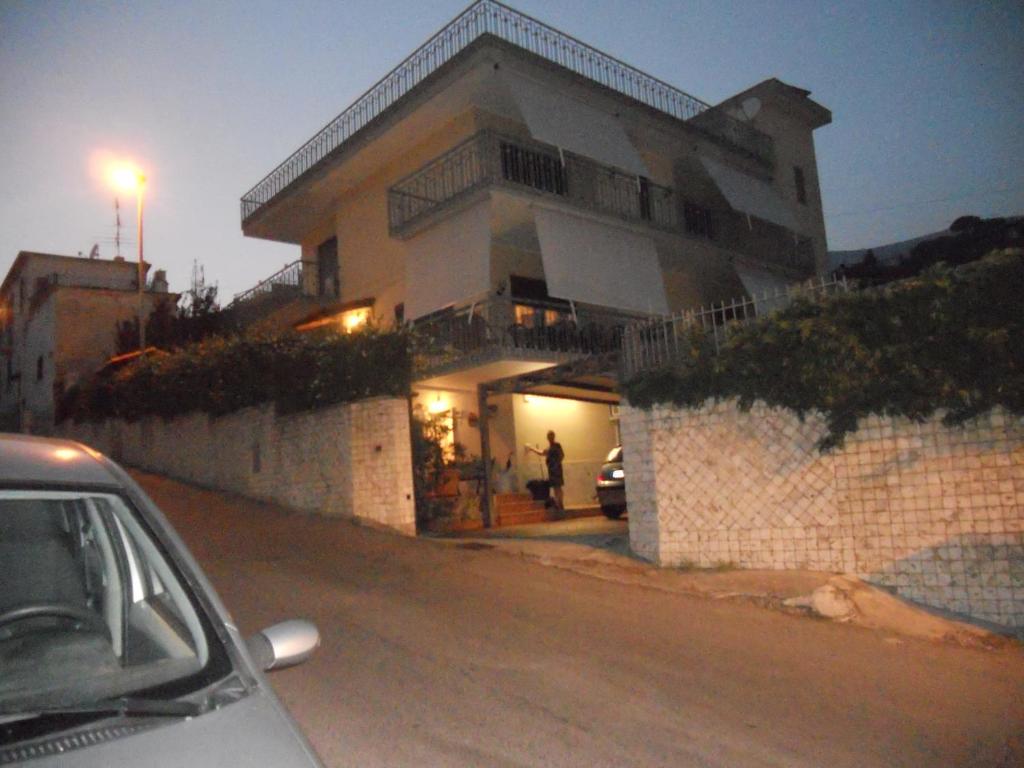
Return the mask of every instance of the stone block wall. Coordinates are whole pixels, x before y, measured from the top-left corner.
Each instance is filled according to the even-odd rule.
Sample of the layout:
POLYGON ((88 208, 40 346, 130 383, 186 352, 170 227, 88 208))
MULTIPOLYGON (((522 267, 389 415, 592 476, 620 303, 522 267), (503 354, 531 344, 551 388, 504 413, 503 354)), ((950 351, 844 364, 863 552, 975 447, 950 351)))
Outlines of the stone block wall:
POLYGON ((662 406, 646 412, 624 406, 621 417, 632 547, 639 555, 664 565, 696 564, 703 567, 729 563, 745 568, 808 569, 851 573, 915 601, 1012 627, 1024 627, 1024 421, 998 410, 960 428, 945 428, 938 417, 919 425, 904 419, 869 418, 834 452, 821 455, 813 445, 826 431, 821 417, 810 417, 801 422, 794 414, 759 404, 745 414, 729 402, 691 410, 662 406))
POLYGON ((60 429, 63 436, 83 442, 128 465, 202 485, 319 514, 364 518, 411 535, 416 533, 408 404, 404 398, 376 398, 282 417, 275 414, 273 405, 247 409, 214 419, 204 414, 192 414, 165 421, 155 416, 131 423, 115 420, 97 424, 63 424, 60 429))

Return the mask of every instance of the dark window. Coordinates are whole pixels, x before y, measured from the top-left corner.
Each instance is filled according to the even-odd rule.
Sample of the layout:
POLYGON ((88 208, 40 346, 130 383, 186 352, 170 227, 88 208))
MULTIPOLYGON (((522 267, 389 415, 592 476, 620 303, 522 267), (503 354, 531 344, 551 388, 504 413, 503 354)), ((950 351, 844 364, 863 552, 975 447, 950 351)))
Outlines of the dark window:
POLYGON ((559 159, 542 153, 528 150, 506 142, 501 142, 501 153, 502 174, 504 179, 531 187, 535 189, 560 195, 567 195, 567 188, 565 170, 559 159))
POLYGON ((648 221, 652 219, 651 199, 650 188, 650 181, 646 177, 638 176, 639 204, 639 209, 641 218, 648 221))
POLYGON ((404 322, 404 310, 405 312, 404 303, 395 304, 394 311, 395 322, 397 326, 401 326, 404 322))
POLYGON ((545 280, 514 275, 510 275, 509 285, 511 296, 518 299, 524 299, 540 301, 546 301, 550 300, 545 280))
POLYGON ((794 166, 793 170, 794 174, 794 180, 797 199, 800 204, 807 205, 807 200, 805 178, 802 168, 798 166, 794 166))
POLYGON ((42 356, 37 357, 36 372, 36 380, 40 382, 43 378, 43 373, 44 361, 42 356))
POLYGON ((684 216, 685 230, 688 234, 712 239, 714 235, 712 222, 712 218, 710 210, 694 203, 685 202, 683 212, 684 216))
POLYGON ((22 277, 19 281, 19 312, 24 312, 25 290, 25 281, 22 277))
POLYGON ((317 251, 318 295, 322 297, 336 298, 340 296, 340 288, 338 276, 338 244, 336 236, 319 244, 317 251))

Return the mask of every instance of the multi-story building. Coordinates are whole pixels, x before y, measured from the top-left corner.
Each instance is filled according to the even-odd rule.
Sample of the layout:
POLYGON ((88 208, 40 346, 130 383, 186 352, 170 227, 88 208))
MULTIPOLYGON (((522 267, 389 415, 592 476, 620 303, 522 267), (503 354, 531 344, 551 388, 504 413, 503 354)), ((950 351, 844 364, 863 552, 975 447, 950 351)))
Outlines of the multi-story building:
POLYGON ((827 252, 812 131, 831 122, 830 112, 810 99, 809 92, 770 79, 713 106, 493 0, 479 0, 446 26, 242 197, 242 228, 245 235, 300 245, 301 259, 235 299, 236 310, 297 327, 412 324, 426 340, 415 390, 425 411, 448 415, 458 442, 505 465, 508 456, 519 483, 540 470, 520 449, 554 427, 566 449, 567 500, 580 504, 592 499, 594 470, 616 438, 612 405, 619 400, 610 373, 619 330, 630 318, 669 312, 767 290, 823 272, 827 252))
MULTIPOLYGON (((19 253, 0 287, 0 428, 48 434, 53 427, 57 401, 66 388, 96 371, 115 351, 118 323, 135 319, 139 312, 138 265, 134 262, 77 257, 23 251, 19 253)), ((163 271, 157 271, 150 286, 143 292, 143 308, 146 316, 161 302, 176 301, 177 295, 170 294, 163 271)), ((144 276, 150 267, 144 264, 144 276)))

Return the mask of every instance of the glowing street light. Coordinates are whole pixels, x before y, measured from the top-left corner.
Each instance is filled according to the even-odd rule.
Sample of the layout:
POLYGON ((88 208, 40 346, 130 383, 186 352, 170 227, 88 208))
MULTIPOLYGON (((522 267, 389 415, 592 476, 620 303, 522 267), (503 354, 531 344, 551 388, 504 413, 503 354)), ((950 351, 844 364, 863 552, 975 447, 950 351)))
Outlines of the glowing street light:
POLYGON ((108 171, 108 179, 112 185, 122 190, 135 192, 137 201, 138 261, 138 305, 139 349, 141 354, 145 349, 145 323, 143 303, 144 299, 143 222, 143 202, 146 179, 145 175, 134 164, 120 163, 110 167, 108 171))

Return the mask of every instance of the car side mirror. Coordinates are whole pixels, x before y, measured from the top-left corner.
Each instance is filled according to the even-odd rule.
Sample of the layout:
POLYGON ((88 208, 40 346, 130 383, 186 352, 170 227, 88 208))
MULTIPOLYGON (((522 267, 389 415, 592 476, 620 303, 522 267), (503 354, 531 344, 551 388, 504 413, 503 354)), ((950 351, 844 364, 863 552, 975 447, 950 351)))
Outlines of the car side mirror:
POLYGON ((320 644, 320 637, 317 627, 309 621, 296 619, 285 621, 264 629, 248 638, 245 643, 253 659, 264 672, 298 664, 304 662, 320 644))

